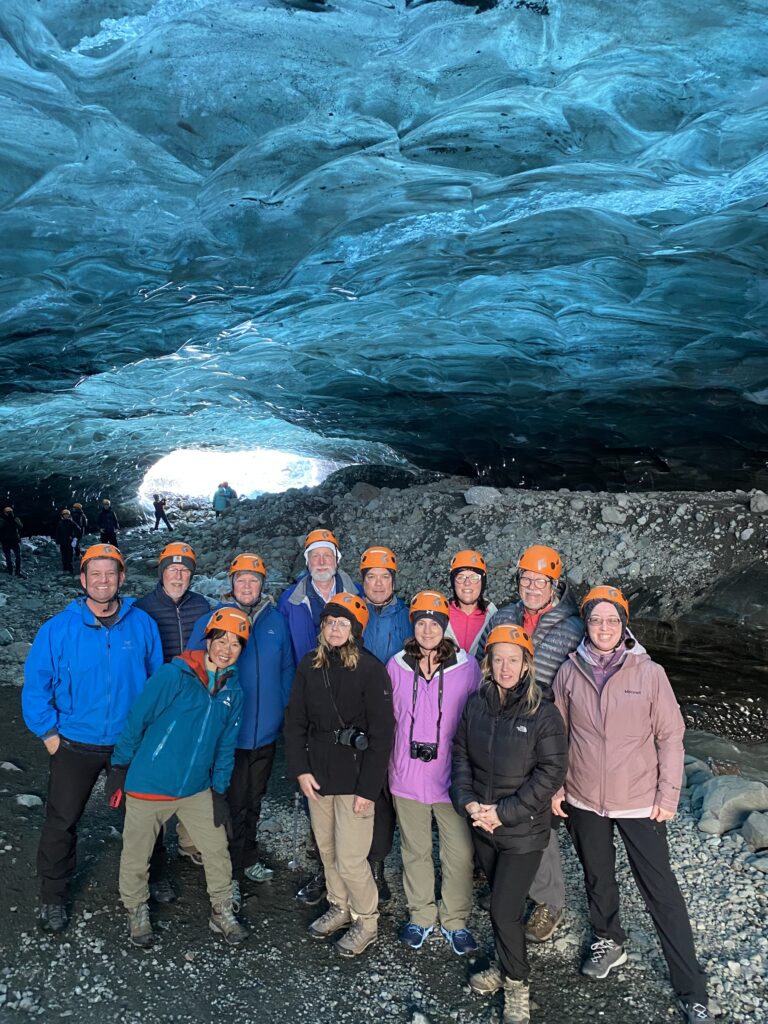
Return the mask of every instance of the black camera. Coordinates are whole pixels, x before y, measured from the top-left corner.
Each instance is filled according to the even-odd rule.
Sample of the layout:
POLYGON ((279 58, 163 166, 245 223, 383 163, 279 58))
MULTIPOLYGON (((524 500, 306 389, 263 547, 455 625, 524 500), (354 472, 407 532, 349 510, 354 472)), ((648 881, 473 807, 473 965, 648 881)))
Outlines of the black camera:
POLYGON ((423 762, 428 763, 436 759, 438 752, 438 743, 424 743, 417 741, 411 741, 410 750, 410 755, 411 759, 418 759, 423 762))
POLYGON ((365 732, 354 726, 350 726, 335 731, 335 740, 336 744, 351 747, 356 750, 363 751, 368 748, 368 738, 365 732))

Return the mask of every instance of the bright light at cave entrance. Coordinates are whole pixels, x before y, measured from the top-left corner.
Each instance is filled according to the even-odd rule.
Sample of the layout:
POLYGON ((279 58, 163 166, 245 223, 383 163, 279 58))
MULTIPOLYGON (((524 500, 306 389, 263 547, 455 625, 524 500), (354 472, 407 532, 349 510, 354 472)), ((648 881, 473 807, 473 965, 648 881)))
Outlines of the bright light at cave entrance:
POLYGON ((253 497, 265 492, 280 492, 293 487, 314 486, 345 463, 308 457, 272 449, 254 449, 238 452, 224 452, 205 450, 177 449, 161 459, 148 470, 139 489, 139 500, 146 505, 151 505, 153 493, 191 498, 211 498, 218 485, 225 480, 240 496, 253 497))

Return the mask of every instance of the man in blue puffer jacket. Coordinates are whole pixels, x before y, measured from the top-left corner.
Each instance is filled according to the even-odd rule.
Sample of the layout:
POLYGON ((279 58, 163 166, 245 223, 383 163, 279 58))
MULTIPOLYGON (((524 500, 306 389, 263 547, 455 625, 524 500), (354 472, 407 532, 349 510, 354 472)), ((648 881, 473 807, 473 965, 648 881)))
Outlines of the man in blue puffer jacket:
MULTIPOLYGON (((256 835, 262 802, 271 774, 278 736, 281 730, 295 672, 291 642, 286 622, 276 609, 270 596, 263 593, 267 569, 261 555, 243 552, 232 561, 229 571, 231 590, 220 607, 236 607, 247 615, 251 626, 250 637, 238 665, 240 683, 244 699, 243 713, 234 758, 234 769, 227 794, 232 820, 232 836, 230 842, 235 900, 239 902, 239 887, 245 877, 258 883, 272 879, 273 871, 259 861, 256 835)), ((204 648, 204 628, 207 620, 203 618, 194 626, 188 645, 191 650, 204 648)), ((190 856, 190 851, 180 846, 181 855, 190 856)))
POLYGON ((42 740, 51 758, 46 812, 37 858, 37 871, 41 886, 40 926, 46 931, 61 932, 68 925, 67 896, 76 861, 76 828, 99 774, 109 767, 112 748, 120 734, 133 701, 142 691, 150 675, 163 663, 159 633, 153 620, 119 593, 125 578, 125 562, 119 550, 111 545, 99 544, 88 547, 80 563, 80 581, 86 596, 71 602, 64 610, 47 621, 38 631, 26 661, 22 701, 23 718, 31 732, 42 740))
POLYGON ((106 789, 110 805, 117 808, 125 802, 126 812, 119 882, 121 899, 128 912, 129 937, 135 945, 150 946, 154 938, 148 911, 150 853, 163 825, 175 813, 184 824, 201 853, 212 910, 209 927, 230 943, 242 942, 249 934, 233 915, 230 862, 227 845, 229 813, 225 795, 231 775, 243 701, 236 664, 251 632, 248 617, 237 609, 223 608, 211 614, 205 628, 206 650, 186 652, 158 670, 134 704, 115 749, 106 789))
POLYGON ((136 605, 153 618, 158 626, 162 643, 164 661, 169 662, 183 651, 193 628, 201 616, 208 616, 211 610, 208 601, 201 595, 190 589, 196 566, 196 554, 189 544, 181 542, 171 542, 161 551, 158 564, 159 582, 153 590, 136 601, 136 605))

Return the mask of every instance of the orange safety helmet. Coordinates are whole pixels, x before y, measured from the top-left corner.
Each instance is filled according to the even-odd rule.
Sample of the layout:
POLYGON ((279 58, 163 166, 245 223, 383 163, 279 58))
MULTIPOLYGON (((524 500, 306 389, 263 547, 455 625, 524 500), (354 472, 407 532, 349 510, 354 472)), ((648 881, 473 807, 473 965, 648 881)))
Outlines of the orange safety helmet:
POLYGON ((473 570, 480 573, 487 574, 487 564, 485 559, 480 552, 473 550, 464 550, 456 553, 452 559, 450 565, 450 573, 461 569, 473 570))
POLYGON ((306 552, 310 545, 323 543, 330 546, 334 546, 338 553, 339 547, 339 542, 333 533, 327 529, 316 529, 311 531, 307 536, 304 543, 304 551, 306 552))
POLYGON ((369 620, 369 612, 365 601, 357 595, 346 592, 342 592, 333 596, 324 607, 320 619, 334 615, 340 615, 349 619, 355 629, 362 633, 365 629, 369 620))
POLYGON ((563 564, 560 556, 557 551, 549 547, 541 545, 534 545, 524 550, 519 559, 517 565, 518 571, 530 571, 539 573, 548 577, 553 580, 559 580, 563 571, 563 564))
POLYGON ((259 574, 266 578, 267 568, 264 561, 260 555, 246 552, 240 554, 233 559, 229 568, 229 575, 231 576, 236 573, 241 572, 246 572, 259 574))
POLYGON ((74 502, 72 506, 73 509, 82 509, 82 504, 79 502, 74 502))
POLYGON ((194 551, 191 546, 183 542, 171 542, 160 552, 158 564, 159 572, 161 576, 165 568, 172 564, 180 564, 187 568, 194 573, 196 566, 196 556, 194 551))
POLYGON ((419 613, 435 617, 444 616, 447 625, 451 613, 447 599, 439 592, 431 590, 426 590, 418 593, 412 598, 409 608, 409 617, 412 622, 415 615, 419 613))
POLYGON ((63 508, 61 511, 61 516, 71 516, 71 511, 67 508, 63 508))
POLYGON ((362 553, 360 561, 360 568, 361 574, 370 569, 381 568, 386 569, 393 573, 397 572, 397 561, 394 553, 389 547, 369 547, 362 553))
POLYGON ((629 604, 627 600, 620 589, 609 585, 600 585, 590 589, 580 603, 580 610, 583 615, 586 606, 592 602, 606 601, 620 607, 623 611, 626 617, 627 623, 629 620, 629 604))
POLYGON ((230 607, 222 607, 213 613, 205 628, 204 635, 208 636, 213 630, 220 629, 232 633, 247 642, 251 631, 251 625, 248 616, 239 609, 230 607))
POLYGON ((528 651, 532 657, 534 653, 534 648, 532 640, 529 634, 520 626, 513 624, 505 624, 494 627, 489 634, 485 643, 486 653, 491 645, 498 643, 509 643, 514 644, 528 651))
POLYGON ((105 558, 117 561, 120 567, 121 571, 125 572, 125 561, 121 553, 115 545, 99 543, 91 546, 83 553, 80 564, 80 572, 84 572, 86 563, 91 560, 101 558, 105 558))
POLYGON ((14 509, 10 506, 6 506, 3 510, 4 514, 7 513, 13 513, 14 509))

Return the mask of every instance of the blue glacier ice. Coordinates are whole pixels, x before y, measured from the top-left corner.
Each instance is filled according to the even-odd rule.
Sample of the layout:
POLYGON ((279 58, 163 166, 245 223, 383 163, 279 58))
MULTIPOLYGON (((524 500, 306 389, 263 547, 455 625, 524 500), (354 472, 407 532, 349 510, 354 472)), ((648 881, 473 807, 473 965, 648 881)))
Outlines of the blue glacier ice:
POLYGON ((134 494, 148 466, 177 448, 272 449, 334 462, 375 461, 500 476, 512 482, 708 487, 765 485, 767 439, 768 1, 558 0, 469 4, 391 0, 3 0, 0 4, 0 389, 0 476, 5 492, 59 493, 69 479, 98 492, 106 479, 134 494))

